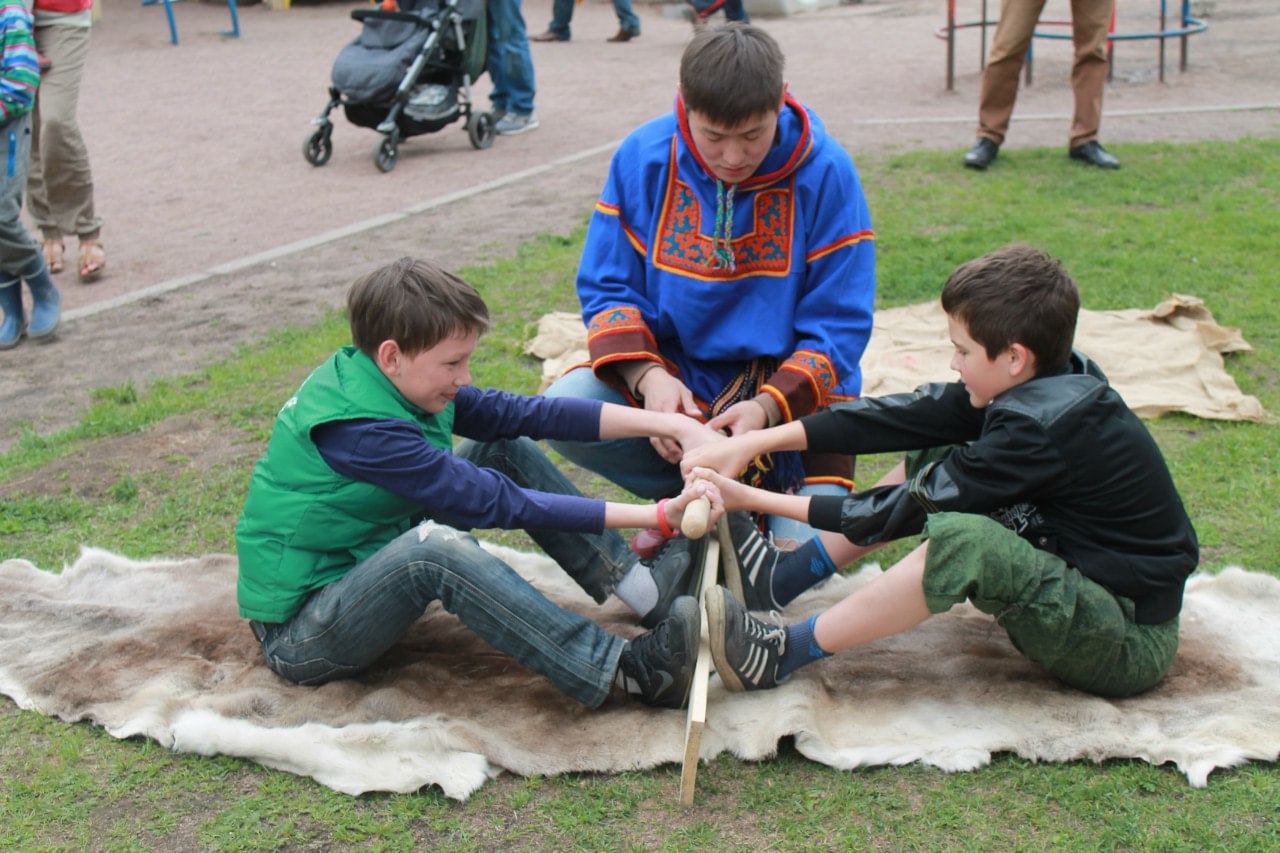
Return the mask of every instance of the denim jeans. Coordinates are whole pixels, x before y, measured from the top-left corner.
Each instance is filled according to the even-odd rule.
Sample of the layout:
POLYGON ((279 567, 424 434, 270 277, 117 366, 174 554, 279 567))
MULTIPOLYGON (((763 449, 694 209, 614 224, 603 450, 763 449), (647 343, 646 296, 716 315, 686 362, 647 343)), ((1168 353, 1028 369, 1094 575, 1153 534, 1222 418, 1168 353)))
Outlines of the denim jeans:
MULTIPOLYGON (((566 40, 570 39, 570 24, 574 11, 576 0, 553 0, 553 16, 548 28, 552 32, 561 38, 566 40)), ((621 30, 635 34, 639 34, 641 30, 641 23, 639 17, 634 13, 630 0, 613 0, 613 7, 618 18, 621 30)))
POLYGON ((494 109, 527 116, 534 111, 535 78, 526 26, 521 9, 521 0, 488 0, 488 69, 493 85, 490 98, 494 109))
POLYGON ((715 10, 708 12, 704 11, 715 5, 715 0, 688 0, 700 17, 707 18, 719 9, 723 9, 727 21, 738 21, 749 24, 750 20, 745 10, 743 0, 726 0, 715 10))
MULTIPOLYGON (((481 548, 473 535, 427 520, 383 547, 340 579, 316 591, 289 621, 276 624, 252 623, 271 669, 286 679, 308 686, 355 675, 368 668, 399 640, 434 600, 482 639, 547 678, 561 691, 589 707, 596 707, 608 696, 625 641, 584 617, 556 606, 501 560, 481 548)), ((577 534, 531 530, 532 537, 597 601, 603 601, 634 560, 617 533, 577 534)), ((532 440, 521 439, 487 443, 463 442, 458 454, 508 475, 521 486, 547 491, 576 492, 532 440)))
MULTIPOLYGON (((549 441, 549 445, 566 458, 641 497, 653 500, 679 492, 683 485, 679 467, 667 462, 655 451, 647 438, 605 440, 593 443, 549 441)), ((623 405, 629 405, 621 394, 595 377, 591 369, 584 367, 570 371, 550 386, 543 394, 548 397, 582 397, 623 405)), ((779 516, 770 516, 768 522, 770 530, 776 539, 803 542, 813 537, 817 532, 806 523, 779 516)), ((821 495, 846 495, 848 490, 833 484, 803 485, 796 493, 804 496, 821 495)))

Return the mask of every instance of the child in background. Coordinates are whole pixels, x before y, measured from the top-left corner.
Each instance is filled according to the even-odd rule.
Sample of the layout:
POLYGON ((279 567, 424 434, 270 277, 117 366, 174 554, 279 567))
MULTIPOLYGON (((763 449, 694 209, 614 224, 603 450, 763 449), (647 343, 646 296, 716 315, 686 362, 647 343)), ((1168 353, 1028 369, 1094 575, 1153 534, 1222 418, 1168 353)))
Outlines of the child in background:
POLYGON ((31 145, 31 114, 39 82, 39 64, 32 34, 32 16, 21 2, 4 2, 0 7, 0 135, 5 151, 4 171, 0 181, 0 311, 4 312, 0 326, 0 350, 16 347, 24 335, 33 339, 47 338, 55 332, 60 322, 60 294, 52 280, 39 247, 20 219, 31 145), (26 321, 21 289, 24 279, 32 293, 33 308, 30 323, 26 321))

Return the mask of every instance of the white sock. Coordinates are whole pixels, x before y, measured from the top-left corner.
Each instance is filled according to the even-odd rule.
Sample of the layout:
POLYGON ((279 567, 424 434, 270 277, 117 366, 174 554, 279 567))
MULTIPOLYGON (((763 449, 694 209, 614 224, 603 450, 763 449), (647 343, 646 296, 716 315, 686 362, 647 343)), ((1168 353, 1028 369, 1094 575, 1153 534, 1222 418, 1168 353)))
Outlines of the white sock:
POLYGON ((615 588, 615 595, 639 615, 644 616, 656 606, 658 599, 658 590, 649 567, 637 561, 615 588))
POLYGON ((638 681, 628 675, 624 672, 623 668, 620 664, 616 672, 614 682, 616 686, 622 688, 628 695, 641 695, 643 692, 638 681))

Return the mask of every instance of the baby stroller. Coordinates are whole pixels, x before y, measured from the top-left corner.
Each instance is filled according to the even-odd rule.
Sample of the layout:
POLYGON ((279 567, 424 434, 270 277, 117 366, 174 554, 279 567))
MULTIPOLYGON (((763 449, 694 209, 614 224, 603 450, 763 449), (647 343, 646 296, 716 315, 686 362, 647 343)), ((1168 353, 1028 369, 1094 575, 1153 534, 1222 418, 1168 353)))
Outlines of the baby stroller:
POLYGON ((470 84, 484 71, 487 53, 485 0, 404 0, 396 9, 378 8, 352 10, 351 17, 364 25, 360 35, 340 51, 332 67, 329 103, 313 122, 316 127, 303 145, 304 158, 315 167, 325 165, 332 153, 330 112, 341 105, 349 121, 356 126, 374 128, 383 136, 374 149, 373 162, 382 173, 395 169, 401 139, 437 131, 462 118, 471 143, 477 150, 490 147, 496 134, 493 114, 473 110, 470 84))

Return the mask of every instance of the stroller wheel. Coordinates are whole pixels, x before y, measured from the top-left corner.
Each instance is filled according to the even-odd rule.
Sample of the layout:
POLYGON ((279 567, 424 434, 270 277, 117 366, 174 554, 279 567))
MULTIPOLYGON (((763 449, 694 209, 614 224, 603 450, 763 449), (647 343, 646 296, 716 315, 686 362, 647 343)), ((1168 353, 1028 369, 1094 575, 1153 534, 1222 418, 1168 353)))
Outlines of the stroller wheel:
POLYGON ((382 139, 375 148, 373 154, 373 162, 380 171, 386 173, 394 170, 398 157, 398 146, 394 136, 382 139))
POLYGON ((308 163, 317 167, 322 166, 328 162, 332 153, 332 145, 331 141, 332 125, 326 125, 313 132, 306 140, 303 147, 304 157, 308 163))
POLYGON ((470 141, 474 148, 481 150, 491 147, 496 135, 493 114, 489 112, 471 113, 467 121, 466 128, 470 141))

